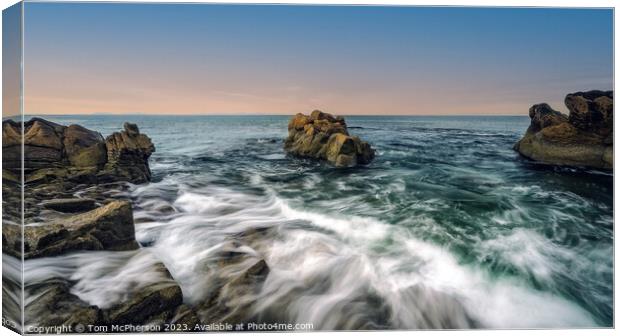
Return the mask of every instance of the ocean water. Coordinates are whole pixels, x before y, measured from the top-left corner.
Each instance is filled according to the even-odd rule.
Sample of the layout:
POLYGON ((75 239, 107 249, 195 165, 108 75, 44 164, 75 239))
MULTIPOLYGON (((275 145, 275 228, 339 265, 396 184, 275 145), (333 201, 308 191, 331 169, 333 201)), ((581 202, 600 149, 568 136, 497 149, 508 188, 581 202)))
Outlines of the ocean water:
POLYGON ((126 195, 134 201, 137 238, 144 248, 136 253, 90 252, 26 262, 27 281, 61 273, 76 282, 72 292, 88 302, 105 307, 123 299, 125 284, 150 280, 145 267, 161 259, 182 288, 186 304, 198 305, 208 294, 212 280, 223 277, 208 266, 218 249, 236 235, 251 229, 269 229, 252 243, 238 248, 265 260, 271 270, 260 292, 244 298, 244 315, 259 321, 311 323, 315 329, 517 328, 610 327, 613 323, 613 175, 605 172, 543 166, 524 159, 511 149, 529 125, 528 117, 346 117, 350 132, 371 143, 377 151, 376 159, 368 166, 340 170, 316 161, 288 157, 282 150, 289 117, 283 116, 58 116, 45 118, 64 124, 76 123, 101 132, 104 136, 121 129, 124 121, 134 122, 153 140, 157 151, 151 156, 152 183, 132 186, 126 195))

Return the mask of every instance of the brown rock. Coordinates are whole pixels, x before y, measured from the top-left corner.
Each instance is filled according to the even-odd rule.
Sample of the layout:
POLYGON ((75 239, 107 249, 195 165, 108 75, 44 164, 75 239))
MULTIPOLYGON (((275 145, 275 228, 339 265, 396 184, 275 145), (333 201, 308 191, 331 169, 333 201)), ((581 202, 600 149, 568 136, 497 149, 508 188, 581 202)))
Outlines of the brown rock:
POLYGON ((554 110, 546 103, 538 104, 531 107, 529 111, 529 115, 531 119, 530 130, 534 132, 540 131, 546 127, 556 125, 567 122, 568 118, 563 114, 559 112, 554 110))
POLYGON ((125 130, 120 132, 116 132, 106 138, 107 157, 108 161, 105 166, 104 171, 106 175, 115 177, 136 183, 142 183, 150 180, 151 174, 148 164, 148 158, 156 149, 148 136, 139 133, 139 129, 135 124, 125 123, 125 130))
POLYGON ((103 322, 101 312, 96 306, 92 306, 81 300, 76 296, 70 293, 70 287, 66 281, 59 279, 58 281, 40 285, 28 286, 26 289, 31 297, 35 299, 28 302, 25 307, 25 316, 27 325, 40 327, 65 326, 74 328, 77 324, 88 325, 99 325, 103 322))
POLYGON ((85 213, 63 218, 51 223, 37 226, 26 226, 24 230, 24 258, 32 258, 59 255, 70 251, 91 250, 133 250, 139 247, 135 239, 133 216, 130 203, 125 201, 114 201, 106 205, 85 213))
MULTIPOLYGON (((148 137, 140 132, 137 125, 125 122, 124 131, 115 133, 104 140, 101 134, 78 125, 63 126, 40 118, 34 118, 23 124, 25 134, 23 138, 24 151, 23 160, 27 175, 25 177, 26 181, 33 183, 48 182, 52 180, 71 180, 77 183, 88 183, 126 181, 140 183, 150 180, 150 170, 148 164, 148 159, 154 150, 154 146, 148 137)), ((22 124, 11 120, 3 120, 3 168, 17 171, 22 166, 22 124)))
POLYGON ((567 95, 565 99, 565 103, 570 112, 569 120, 572 125, 579 129, 589 133, 595 133, 604 136, 608 135, 613 129, 613 93, 610 91, 605 92, 601 91, 591 91, 587 92, 579 92, 567 95))
POLYGON ((100 133, 90 130, 78 125, 69 125, 64 132, 64 141, 63 141, 66 154, 71 165, 78 167, 84 167, 99 166, 105 164, 107 160, 106 149, 104 140, 100 133))
POLYGON ((524 156, 533 160, 548 164, 587 167, 603 169, 613 169, 613 92, 590 91, 570 94, 566 96, 565 103, 570 112, 568 117, 552 109, 546 104, 538 104, 530 108, 531 123, 524 137, 514 145, 514 149, 524 156))
POLYGON ((106 314, 111 324, 135 324, 139 325, 153 323, 158 324, 162 324, 171 320, 175 315, 177 308, 182 304, 183 296, 181 289, 172 277, 166 268, 161 262, 154 266, 169 280, 156 283, 139 289, 135 292, 129 295, 129 299, 114 306, 106 310, 106 314))
POLYGON ((374 157, 375 152, 367 142, 363 142, 357 137, 349 135, 344 119, 341 117, 335 117, 330 114, 315 110, 308 116, 299 113, 290 120, 288 128, 289 135, 285 142, 285 150, 290 154, 302 157, 306 157, 329 161, 337 167, 350 167, 359 164, 367 164, 371 162, 374 157))

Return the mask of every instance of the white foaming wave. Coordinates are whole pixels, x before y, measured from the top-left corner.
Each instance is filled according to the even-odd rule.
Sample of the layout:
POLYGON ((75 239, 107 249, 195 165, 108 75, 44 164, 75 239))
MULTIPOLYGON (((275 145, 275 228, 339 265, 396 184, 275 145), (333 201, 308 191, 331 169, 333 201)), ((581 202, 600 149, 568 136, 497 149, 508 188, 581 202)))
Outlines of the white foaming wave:
POLYGON ((341 219, 326 215, 312 212, 293 210, 284 200, 278 199, 278 202, 281 208, 281 213, 288 219, 297 219, 309 221, 314 225, 334 232, 339 235, 340 238, 355 244, 363 244, 377 239, 377 237, 385 237, 389 231, 387 225, 367 217, 358 217, 348 216, 347 219, 341 219))
MULTIPOLYGON (((411 319, 411 314, 424 312, 426 308, 420 305, 415 295, 407 299, 404 293, 413 288, 423 288, 447 295, 463 306, 468 315, 484 327, 567 327, 596 325, 589 313, 570 301, 546 292, 538 291, 512 279, 493 279, 483 270, 460 264, 449 250, 418 239, 402 227, 390 225, 370 217, 344 216, 296 209, 270 191, 267 196, 250 195, 223 188, 210 188, 205 190, 181 192, 174 205, 183 211, 170 222, 153 224, 150 228, 162 231, 152 250, 167 266, 182 288, 186 302, 197 303, 205 295, 208 272, 204 266, 211 254, 221 246, 232 233, 255 227, 276 226, 278 235, 264 238, 268 240, 257 253, 262 254, 271 270, 254 308, 256 313, 270 309, 299 322, 314 322, 316 328, 328 329, 340 326, 362 313, 346 312, 354 303, 365 302, 364 295, 377 294, 388 304, 393 313, 391 323, 399 327, 414 328, 425 327, 423 323, 411 319), (298 225, 288 225, 301 221, 317 230, 304 229, 298 225), (229 209, 221 214, 222 207, 229 209)), ((456 320, 464 320, 467 316, 460 316, 456 320)))
POLYGON ((71 292, 90 304, 99 306, 101 308, 107 308, 118 302, 122 302, 128 299, 130 295, 141 289, 151 285, 165 286, 174 283, 162 270, 160 261, 146 249, 137 251, 127 259, 123 254, 113 253, 103 256, 97 256, 79 267, 69 279, 78 282, 71 288, 71 292))
POLYGON ((281 153, 272 153, 274 154, 262 155, 257 156, 259 157, 266 160, 280 160, 285 159, 286 155, 281 153))
POLYGON ((159 260, 145 248, 137 251, 119 252, 102 251, 90 252, 83 252, 60 256, 27 260, 24 264, 24 277, 26 286, 41 283, 54 278, 59 278, 76 282, 71 288, 71 293, 92 305, 96 305, 102 308, 107 308, 118 302, 125 300, 136 291, 150 285, 163 285, 172 283, 157 266, 159 260))
MULTIPOLYGON (((595 324, 588 312, 569 301, 551 294, 532 289, 523 284, 507 280, 492 280, 484 272, 459 264, 453 255, 443 248, 417 239, 400 229, 370 218, 354 217, 339 219, 326 215, 292 209, 283 200, 279 200, 282 207, 282 212, 288 219, 300 219, 309 221, 315 226, 335 232, 339 236, 338 242, 327 239, 321 241, 327 246, 320 247, 318 256, 312 253, 317 250, 302 242, 321 240, 320 238, 308 239, 305 232, 295 231, 300 237, 294 239, 295 244, 275 245, 270 255, 276 268, 279 260, 290 258, 298 260, 286 264, 287 270, 293 268, 295 274, 302 275, 310 272, 310 279, 314 275, 305 259, 310 258, 316 265, 329 265, 325 256, 347 258, 357 256, 356 260, 363 265, 359 270, 350 270, 356 274, 354 277, 358 283, 368 283, 397 310, 402 305, 400 291, 419 285, 461 298, 468 312, 484 325, 492 327, 536 327, 591 326, 595 324), (377 255, 370 249, 388 238, 394 241, 395 250, 390 253, 377 255), (347 247, 337 247, 345 241, 347 247), (331 251, 327 255, 324 251, 331 251)), ((340 293, 350 283, 340 285, 335 292, 340 293)), ((404 325, 410 327, 417 327, 406 321, 398 321, 404 325)))

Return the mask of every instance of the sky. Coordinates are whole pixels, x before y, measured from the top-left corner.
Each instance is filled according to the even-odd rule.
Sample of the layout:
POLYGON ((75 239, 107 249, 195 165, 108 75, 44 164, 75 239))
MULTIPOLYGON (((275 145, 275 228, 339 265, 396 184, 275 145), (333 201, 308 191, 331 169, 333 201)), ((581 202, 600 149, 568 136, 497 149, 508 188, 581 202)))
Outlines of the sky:
POLYGON ((2 24, 2 48, 3 52, 2 59, 2 111, 3 119, 20 115, 20 88, 21 74, 20 70, 21 50, 21 36, 20 32, 21 22, 21 4, 16 4, 3 11, 2 24))
POLYGON ((291 114, 318 109, 340 115, 481 115, 526 115, 531 104, 546 102, 564 112, 563 98, 567 93, 593 89, 613 89, 613 12, 609 9, 390 7, 168 4, 86 3, 26 3, 24 11, 24 110, 26 114, 291 114))

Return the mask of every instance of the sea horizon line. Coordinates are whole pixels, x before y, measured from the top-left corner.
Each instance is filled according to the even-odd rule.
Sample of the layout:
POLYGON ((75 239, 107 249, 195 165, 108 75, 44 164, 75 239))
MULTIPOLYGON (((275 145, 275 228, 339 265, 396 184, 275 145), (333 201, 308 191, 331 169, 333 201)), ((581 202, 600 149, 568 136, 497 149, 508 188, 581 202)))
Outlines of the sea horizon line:
MULTIPOLYGON (((208 113, 202 114, 148 113, 89 113, 87 114, 23 114, 24 117, 117 117, 124 116, 175 117, 207 117, 211 116, 216 117, 246 117, 250 116, 255 117, 263 116, 268 117, 283 117, 296 115, 298 113, 284 114, 252 113, 237 113, 233 114, 229 113, 208 113)), ((522 117, 527 117, 528 113, 518 114, 338 114, 330 113, 336 116, 351 117, 522 117)), ((3 119, 20 116, 18 115, 17 115, 3 117, 3 119)))

